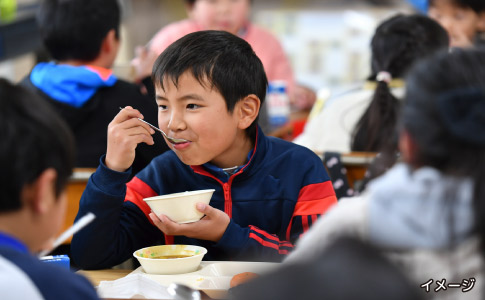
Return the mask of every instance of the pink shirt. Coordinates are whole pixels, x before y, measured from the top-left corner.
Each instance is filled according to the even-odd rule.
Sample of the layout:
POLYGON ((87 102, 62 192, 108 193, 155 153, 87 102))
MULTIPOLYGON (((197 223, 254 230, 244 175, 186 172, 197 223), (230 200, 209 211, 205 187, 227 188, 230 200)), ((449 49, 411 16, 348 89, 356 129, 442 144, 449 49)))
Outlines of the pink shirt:
MULTIPOLYGON (((249 43, 262 62, 269 81, 279 80, 283 80, 287 82, 288 94, 293 90, 295 84, 292 70, 288 59, 276 37, 267 31, 251 24, 248 24, 245 34, 241 37, 249 43)), ((187 19, 181 21, 175 22, 168 25, 161 29, 152 39, 150 43, 150 50, 160 53, 172 43, 187 34, 203 29, 194 22, 194 21, 187 19)))

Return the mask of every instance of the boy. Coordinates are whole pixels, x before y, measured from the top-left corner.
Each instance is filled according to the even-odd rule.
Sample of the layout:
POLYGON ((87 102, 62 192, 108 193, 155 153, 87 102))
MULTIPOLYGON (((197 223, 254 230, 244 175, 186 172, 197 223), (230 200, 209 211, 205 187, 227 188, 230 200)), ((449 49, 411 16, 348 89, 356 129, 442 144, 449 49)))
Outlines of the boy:
MULTIPOLYGON (((44 44, 55 62, 37 64, 28 77, 22 83, 41 96, 56 109, 69 125, 75 135, 77 152, 76 167, 98 167, 100 155, 105 153, 107 142, 107 131, 98 129, 106 127, 122 106, 133 105, 141 111, 148 122, 157 122, 153 95, 143 95, 140 91, 140 87, 116 78, 110 69, 117 55, 120 43, 119 31, 120 11, 117 0, 103 0, 101 6, 98 0, 46 0, 41 3, 38 14, 38 24, 44 44)), ((139 145, 133 168, 137 172, 149 163, 152 158, 169 149, 160 136, 154 136, 155 146, 139 145)), ((152 85, 148 77, 146 83, 152 85)))
POLYGON ((36 253, 43 249, 58 233, 64 219, 66 203, 65 187, 73 166, 73 138, 67 126, 50 107, 46 106, 43 100, 23 89, 12 85, 4 79, 0 79, 0 163, 2 170, 0 177, 1 186, 0 193, 0 287, 2 299, 98 299, 93 286, 84 278, 65 269, 39 261, 32 253, 36 253))
POLYGON ((156 158, 141 172, 126 185, 134 155, 132 148, 139 142, 150 143, 150 127, 136 119, 141 113, 130 107, 123 109, 109 125, 107 153, 101 165, 89 181, 80 203, 79 216, 90 210, 97 215, 97 220, 82 232, 74 236, 71 247, 73 258, 82 268, 105 268, 116 264, 130 257, 135 250, 151 245, 162 244, 190 244, 203 246, 208 249, 205 260, 244 260, 279 261, 292 249, 293 244, 325 210, 337 201, 333 188, 320 158, 306 148, 274 138, 264 136, 257 124, 258 113, 267 88, 267 81, 263 66, 249 44, 235 35, 222 31, 199 31, 185 36, 167 48, 156 61, 153 72, 157 103, 159 107, 159 127, 172 137, 186 139, 187 143, 169 144, 171 150, 156 158), (155 195, 211 188, 215 190, 209 205, 198 204, 197 209, 207 215, 199 221, 188 224, 176 224, 163 215, 154 215, 143 199, 155 195))
POLYGON ((480 35, 485 32, 485 1, 481 0, 429 0, 429 6, 428 15, 442 25, 448 33, 451 47, 469 47, 475 44, 483 44, 483 39, 480 35))

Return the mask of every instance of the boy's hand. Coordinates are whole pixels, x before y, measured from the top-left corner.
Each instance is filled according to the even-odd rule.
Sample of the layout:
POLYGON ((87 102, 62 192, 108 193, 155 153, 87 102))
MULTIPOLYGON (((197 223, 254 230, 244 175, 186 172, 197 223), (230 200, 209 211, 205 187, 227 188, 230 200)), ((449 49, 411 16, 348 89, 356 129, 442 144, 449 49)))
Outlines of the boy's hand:
POLYGON ((108 141, 106 158, 105 163, 108 168, 119 172, 123 172, 131 166, 135 158, 135 150, 138 144, 143 142, 149 145, 153 145, 154 141, 151 135, 156 132, 146 124, 137 119, 138 118, 143 119, 143 115, 137 110, 127 106, 118 113, 108 126, 108 141))
POLYGON ((163 215, 156 216, 153 212, 150 213, 150 217, 155 225, 164 233, 168 235, 175 235, 173 236, 181 235, 193 238, 218 242, 222 237, 230 222, 230 219, 228 215, 222 211, 202 203, 197 203, 197 209, 205 214, 203 218, 197 222, 185 224, 179 224, 170 220, 167 216, 163 215))

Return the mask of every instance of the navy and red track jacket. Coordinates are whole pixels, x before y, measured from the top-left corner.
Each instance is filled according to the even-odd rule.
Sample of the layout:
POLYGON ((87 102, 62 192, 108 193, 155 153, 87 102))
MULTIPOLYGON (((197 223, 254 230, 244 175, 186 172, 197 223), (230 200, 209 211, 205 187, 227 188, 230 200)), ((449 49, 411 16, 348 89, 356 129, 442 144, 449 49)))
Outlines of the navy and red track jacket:
POLYGON ((249 161, 243 168, 223 182, 214 172, 203 166, 189 166, 180 161, 173 151, 169 151, 157 157, 143 170, 125 185, 129 172, 121 173, 108 169, 103 162, 90 179, 80 202, 78 218, 90 211, 95 213, 97 217, 94 222, 74 236, 71 246, 73 260, 82 268, 105 268, 119 263, 130 257, 136 249, 158 244, 187 244, 198 245, 208 248, 205 260, 233 260, 280 261, 292 249, 295 242, 316 220, 319 216, 337 201, 331 182, 320 158, 308 149, 273 137, 266 137, 259 128, 256 143, 249 161), (201 189, 215 189, 209 205, 227 213, 232 220, 219 243, 180 236, 166 236, 154 225, 149 217, 150 209, 143 198, 159 195, 201 189))

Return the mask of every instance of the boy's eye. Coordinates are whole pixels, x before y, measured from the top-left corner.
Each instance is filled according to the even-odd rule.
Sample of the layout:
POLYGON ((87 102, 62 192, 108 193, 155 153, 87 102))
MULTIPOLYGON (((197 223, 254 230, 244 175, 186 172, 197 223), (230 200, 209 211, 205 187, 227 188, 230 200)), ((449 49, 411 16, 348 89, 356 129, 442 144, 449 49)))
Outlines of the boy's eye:
POLYGON ((167 109, 167 106, 165 105, 158 105, 159 109, 159 110, 163 111, 167 109))
POLYGON ((200 106, 196 104, 187 104, 187 109, 193 110, 199 108, 200 108, 200 106))

